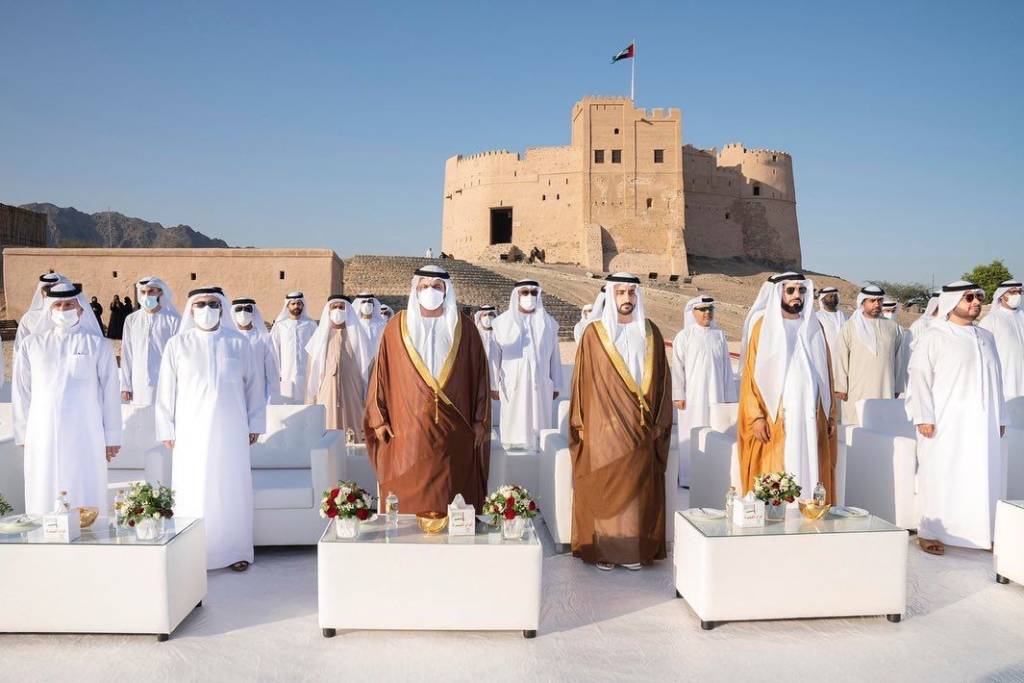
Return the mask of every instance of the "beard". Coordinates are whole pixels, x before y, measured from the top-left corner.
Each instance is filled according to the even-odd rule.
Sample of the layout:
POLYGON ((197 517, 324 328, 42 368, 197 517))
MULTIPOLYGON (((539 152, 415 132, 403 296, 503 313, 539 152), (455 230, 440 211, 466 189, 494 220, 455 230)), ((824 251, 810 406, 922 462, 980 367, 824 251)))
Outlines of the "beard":
POLYGON ((617 312, 621 315, 628 315, 632 314, 635 308, 634 304, 628 302, 621 304, 617 307, 617 312))
POLYGON ((792 304, 782 303, 781 302, 781 306, 784 311, 791 314, 797 314, 801 312, 804 305, 802 301, 797 301, 792 304))

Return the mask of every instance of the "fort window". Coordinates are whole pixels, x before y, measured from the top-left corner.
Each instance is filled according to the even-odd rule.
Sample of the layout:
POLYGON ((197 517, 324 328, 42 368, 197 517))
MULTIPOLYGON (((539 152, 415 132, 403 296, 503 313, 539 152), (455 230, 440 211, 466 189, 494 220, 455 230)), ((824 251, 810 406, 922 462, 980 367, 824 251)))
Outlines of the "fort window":
POLYGON ((556 200, 559 200, 560 198, 560 194, 556 194, 556 200))
POLYGON ((651 209, 653 203, 652 198, 647 197, 649 198, 646 198, 646 207, 647 209, 651 209))
POLYGON ((773 162, 777 161, 777 155, 772 155, 772 160, 773 162))
POLYGON ((546 201, 546 195, 542 195, 542 201, 546 201))
POLYGON ((191 273, 190 274, 190 280, 195 281, 197 278, 197 274, 193 272, 191 273))
POLYGON ((755 185, 754 187, 753 185, 753 195, 756 196, 760 196, 760 186, 755 185))
POLYGON ((594 150, 594 164, 604 164, 604 149, 601 150, 594 150))
POLYGON ((730 219, 730 214, 729 212, 725 212, 725 219, 728 220, 730 219))
POLYGON ((664 149, 654 149, 654 163, 659 164, 664 162, 664 149))
POLYGON ((284 280, 285 278, 285 271, 281 270, 283 271, 279 271, 279 278, 280 280, 284 280))
POLYGON ((619 133, 619 129, 614 127, 613 134, 618 135, 619 133))
POLYGON ((118 278, 118 271, 113 271, 112 273, 112 277, 114 278, 118 278))
POLYGON ((611 163, 616 164, 621 163, 621 155, 622 149, 613 149, 612 152, 611 163))
POLYGON ((494 208, 490 209, 490 245, 512 243, 512 222, 513 210, 511 206, 506 208, 494 208))

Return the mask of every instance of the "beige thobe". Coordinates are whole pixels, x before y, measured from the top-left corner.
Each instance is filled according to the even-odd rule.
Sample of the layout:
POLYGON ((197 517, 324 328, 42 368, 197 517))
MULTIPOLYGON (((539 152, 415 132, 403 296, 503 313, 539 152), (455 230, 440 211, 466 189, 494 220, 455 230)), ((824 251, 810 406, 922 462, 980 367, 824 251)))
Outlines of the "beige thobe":
POLYGON ((325 370, 317 394, 316 403, 326 406, 326 428, 343 430, 352 429, 358 442, 363 442, 364 390, 362 380, 362 370, 358 364, 351 340, 346 328, 330 330, 325 358, 325 370))
POLYGON ((906 362, 903 358, 905 348, 902 343, 902 335, 899 325, 893 321, 882 318, 874 319, 866 318, 867 325, 874 327, 877 353, 872 354, 870 349, 858 337, 853 319, 846 322, 841 329, 836 341, 835 358, 835 392, 847 393, 847 400, 842 403, 842 422, 849 424, 856 421, 856 402, 865 399, 891 399, 905 390, 905 374, 899 370, 906 367, 906 362))

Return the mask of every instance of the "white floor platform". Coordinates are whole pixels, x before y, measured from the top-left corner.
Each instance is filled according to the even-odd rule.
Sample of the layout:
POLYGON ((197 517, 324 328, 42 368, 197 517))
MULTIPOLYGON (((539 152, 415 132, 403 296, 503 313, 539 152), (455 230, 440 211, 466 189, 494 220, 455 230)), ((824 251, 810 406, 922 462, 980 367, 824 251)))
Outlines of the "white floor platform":
POLYGON ((339 631, 335 639, 322 638, 317 619, 316 547, 258 550, 255 564, 244 575, 225 570, 209 573, 208 596, 164 644, 145 636, 43 635, 0 635, 0 681, 66 680, 71 671, 76 682, 152 677, 155 671, 166 680, 267 681, 323 681, 327 671, 352 670, 373 681, 417 680, 566 681, 703 681, 764 679, 764 672, 796 667, 798 677, 831 681, 896 680, 961 681, 1024 681, 1024 585, 995 583, 992 553, 949 549, 945 557, 925 556, 910 539, 907 608, 902 623, 892 624, 880 617, 730 623, 706 632, 683 600, 674 598, 671 559, 636 573, 619 569, 606 574, 567 555, 553 555, 547 543, 543 571, 543 603, 538 637, 528 641, 517 632, 413 632, 339 631))

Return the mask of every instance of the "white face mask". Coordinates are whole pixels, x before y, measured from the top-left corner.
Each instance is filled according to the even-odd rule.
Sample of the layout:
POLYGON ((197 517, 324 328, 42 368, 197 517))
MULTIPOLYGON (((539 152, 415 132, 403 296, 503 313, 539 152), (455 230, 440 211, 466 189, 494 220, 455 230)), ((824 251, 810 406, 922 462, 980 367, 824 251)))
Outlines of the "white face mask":
POLYGON ((431 311, 438 309, 444 301, 445 296, 443 292, 430 287, 418 290, 417 297, 419 304, 424 308, 431 311))
POLYGON ((371 301, 367 301, 360 304, 360 313, 365 316, 371 316, 373 309, 373 305, 371 301))
POLYGON ((241 327, 247 327, 252 323, 254 314, 243 310, 234 313, 234 318, 237 324, 241 327))
POLYGON ((195 323, 198 327, 204 330, 209 331, 215 328, 219 324, 221 313, 220 309, 215 309, 207 306, 199 309, 194 308, 192 312, 195 323))
POLYGON ((147 310, 152 310, 156 308, 159 304, 159 298, 155 296, 145 296, 142 300, 142 306, 147 310))
POLYGON ((894 317, 894 313, 891 311, 883 311, 882 313, 882 317, 886 319, 890 319, 890 320, 894 317))
POLYGON ((482 326, 486 329, 491 329, 494 317, 493 315, 485 315, 481 316, 481 320, 482 326))
POLYGON ((1006 296, 1006 304, 1012 309, 1017 309, 1019 308, 1022 296, 1021 294, 1011 294, 1006 296))
POLYGON ((78 311, 74 309, 63 310, 51 309, 51 318, 56 325, 63 329, 69 328, 79 322, 79 315, 78 311))
POLYGON ((346 314, 344 308, 334 308, 329 311, 329 317, 332 323, 336 325, 340 325, 346 321, 346 314))
POLYGON ((533 295, 527 295, 519 298, 521 309, 528 311, 532 311, 536 308, 537 297, 533 295))

